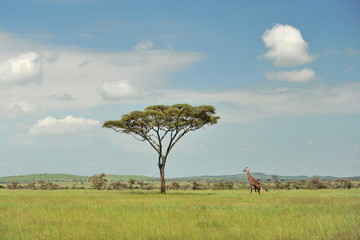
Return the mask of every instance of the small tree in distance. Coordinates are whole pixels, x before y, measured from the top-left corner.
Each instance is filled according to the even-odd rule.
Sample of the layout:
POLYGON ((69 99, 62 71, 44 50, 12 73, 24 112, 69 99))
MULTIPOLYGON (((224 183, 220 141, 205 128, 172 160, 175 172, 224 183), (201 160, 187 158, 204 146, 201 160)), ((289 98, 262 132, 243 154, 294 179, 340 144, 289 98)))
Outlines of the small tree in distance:
POLYGON ((90 177, 89 180, 97 190, 105 189, 106 187, 106 185, 107 179, 103 178, 107 175, 103 173, 102 173, 98 175, 96 175, 96 174, 90 177))
POLYGON ((110 121, 106 121, 103 125, 104 128, 109 128, 115 131, 132 135, 139 141, 147 141, 158 154, 158 160, 157 164, 160 172, 161 193, 166 193, 165 174, 165 167, 168 156, 174 146, 186 133, 197 130, 207 125, 211 125, 216 124, 219 118, 218 116, 214 116, 215 112, 215 108, 212 106, 193 106, 186 104, 176 104, 171 106, 157 105, 148 107, 143 111, 134 111, 123 116, 120 120, 110 121))

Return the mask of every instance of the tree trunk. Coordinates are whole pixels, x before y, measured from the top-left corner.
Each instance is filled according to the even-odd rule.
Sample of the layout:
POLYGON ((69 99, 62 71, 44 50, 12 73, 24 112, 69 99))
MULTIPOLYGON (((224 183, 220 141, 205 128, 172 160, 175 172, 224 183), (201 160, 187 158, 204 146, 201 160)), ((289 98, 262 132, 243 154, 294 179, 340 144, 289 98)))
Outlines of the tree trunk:
POLYGON ((161 188, 161 194, 166 194, 166 190, 165 177, 165 165, 164 163, 159 165, 160 175, 160 179, 161 185, 160 190, 161 188))

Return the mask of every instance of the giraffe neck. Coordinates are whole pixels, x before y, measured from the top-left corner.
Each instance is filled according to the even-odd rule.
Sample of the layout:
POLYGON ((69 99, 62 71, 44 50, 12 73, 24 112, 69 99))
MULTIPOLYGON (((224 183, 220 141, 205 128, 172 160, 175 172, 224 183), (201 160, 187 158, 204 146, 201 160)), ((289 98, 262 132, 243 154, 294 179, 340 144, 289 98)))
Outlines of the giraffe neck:
POLYGON ((249 181, 252 182, 253 180, 252 176, 251 176, 249 171, 247 171, 247 176, 249 181))

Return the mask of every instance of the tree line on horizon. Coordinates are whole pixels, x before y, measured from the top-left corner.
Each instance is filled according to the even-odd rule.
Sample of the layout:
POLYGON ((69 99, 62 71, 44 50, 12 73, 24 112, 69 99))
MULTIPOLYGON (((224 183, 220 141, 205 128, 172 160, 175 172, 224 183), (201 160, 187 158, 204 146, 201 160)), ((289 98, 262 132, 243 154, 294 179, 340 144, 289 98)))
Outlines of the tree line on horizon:
MULTIPOLYGON (((86 189, 109 190, 136 190, 134 189, 146 190, 161 189, 161 186, 152 182, 147 182, 130 178, 128 181, 118 181, 114 180, 110 181, 106 178, 106 174, 102 173, 100 174, 96 174, 90 177, 86 181, 80 180, 73 180, 70 185, 63 186, 65 185, 42 180, 31 182, 25 185, 21 185, 18 181, 14 181, 6 185, 7 186, 0 185, 0 188, 17 189, 44 190, 73 189, 86 189)), ((263 183, 269 189, 281 189, 285 190, 298 189, 343 189, 360 188, 360 181, 352 181, 342 178, 337 178, 333 180, 322 180, 316 176, 308 180, 287 180, 289 181, 280 180, 277 175, 273 175, 271 181, 267 181, 263 183)), ((164 187, 168 190, 234 190, 249 189, 249 183, 245 180, 239 180, 237 181, 205 182, 199 182, 195 181, 189 182, 180 182, 174 181, 164 187)))

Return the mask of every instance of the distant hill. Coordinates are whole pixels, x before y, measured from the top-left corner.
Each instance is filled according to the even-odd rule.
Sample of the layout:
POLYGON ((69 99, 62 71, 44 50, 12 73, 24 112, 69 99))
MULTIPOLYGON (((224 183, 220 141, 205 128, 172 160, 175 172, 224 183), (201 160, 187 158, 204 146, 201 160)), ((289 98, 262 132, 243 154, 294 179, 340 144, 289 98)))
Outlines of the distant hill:
MULTIPOLYGON (((8 183, 16 181, 21 182, 33 182, 41 180, 52 182, 63 182, 82 181, 86 181, 89 176, 83 176, 67 174, 29 174, 31 175, 10 176, 4 177, 0 177, 0 183, 8 183)), ((177 178, 168 178, 167 181, 190 182, 194 181, 201 182, 221 182, 232 181, 247 180, 247 177, 245 173, 240 174, 230 175, 206 176, 183 177, 177 178)), ((106 178, 110 181, 127 181, 130 179, 135 179, 136 181, 151 182, 156 182, 160 178, 154 177, 145 176, 137 175, 107 175, 106 178)), ((263 173, 255 172, 251 174, 255 178, 261 181, 272 181, 272 175, 268 175, 263 173)), ((282 176, 278 175, 278 180, 307 180, 312 177, 306 176, 282 176)), ((331 180, 336 179, 336 177, 330 176, 316 176, 323 180, 331 180)), ((358 176, 345 178, 351 180, 360 180, 360 176, 358 176)))
POLYGON ((3 177, 0 177, 0 182, 4 183, 17 181, 20 182, 32 182, 40 180, 43 180, 53 182, 69 182, 75 180, 80 181, 78 180, 83 181, 87 180, 87 177, 83 176, 74 175, 68 174, 32 174, 28 175, 10 176, 3 177))
MULTIPOLYGON (((33 182, 41 180, 52 182, 71 182, 75 180, 76 181, 87 181, 89 177, 90 176, 83 176, 67 174, 30 174, 30 175, 8 176, 4 177, 0 177, 0 183, 7 183, 16 181, 21 182, 33 182)), ((148 176, 130 175, 107 175, 106 178, 110 181, 127 181, 130 179, 134 179, 138 181, 142 181, 147 182, 156 181, 157 179, 158 178, 146 177, 148 176)))

